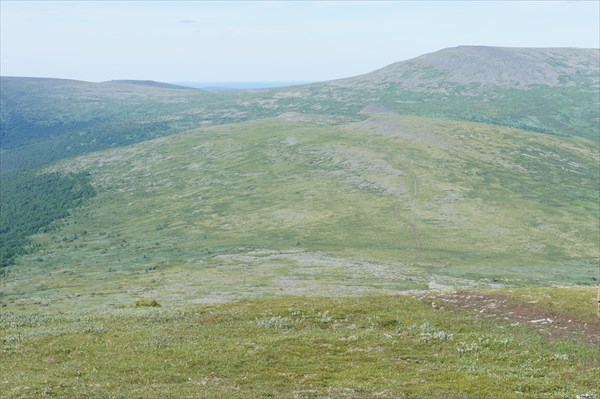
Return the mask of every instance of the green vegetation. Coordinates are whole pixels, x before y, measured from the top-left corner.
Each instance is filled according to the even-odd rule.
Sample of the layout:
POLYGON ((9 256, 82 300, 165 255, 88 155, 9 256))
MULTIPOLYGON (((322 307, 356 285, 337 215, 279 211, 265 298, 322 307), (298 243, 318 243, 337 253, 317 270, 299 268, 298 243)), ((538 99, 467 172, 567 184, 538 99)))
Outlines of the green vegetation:
POLYGON ((577 136, 600 142, 597 50, 548 49, 540 55, 540 49, 488 49, 491 57, 477 58, 477 48, 458 48, 459 54, 450 54, 453 48, 420 57, 425 63, 411 60, 391 65, 368 74, 352 78, 306 85, 259 90, 239 90, 213 91, 183 88, 155 82, 118 81, 95 83, 53 79, 2 77, 0 99, 0 148, 4 151, 0 160, 0 171, 27 169, 103 149, 123 146, 203 126, 226 124, 276 116, 288 112, 328 115, 355 115, 370 104, 378 104, 402 115, 417 115, 487 123, 561 136, 577 136), (527 62, 525 67, 514 66, 508 72, 500 70, 507 67, 502 59, 506 51, 512 52, 514 62, 527 62), (474 61, 476 69, 488 68, 487 73, 464 73, 474 61), (567 68, 569 57, 575 57, 578 62, 567 68), (509 83, 499 76, 504 74, 513 80, 509 83), (490 63, 483 65, 482 61, 498 60, 499 64, 490 63), (448 62, 455 64, 448 71, 448 62))
MULTIPOLYGON (((454 308, 434 309, 428 301, 406 296, 326 298, 288 297, 247 301, 220 305, 199 305, 80 310, 57 313, 25 308, 18 313, 0 312, 0 389, 2 398, 69 397, 86 398, 102 397, 133 398, 375 398, 538 398, 543 397, 572 399, 584 394, 596 395, 600 371, 597 366, 600 349, 589 343, 569 339, 549 340, 538 333, 533 324, 516 324, 509 320, 495 322, 479 318, 473 313, 454 308)), ((544 293, 563 300, 555 303, 555 307, 578 307, 594 318, 594 289, 586 288, 585 295, 570 297, 571 290, 543 289, 544 293)))
POLYGON ((597 398, 599 323, 594 301, 600 254, 600 149, 597 50, 460 48, 424 56, 354 78, 294 87, 243 91, 201 91, 153 82, 130 81, 94 83, 47 79, 3 78, 0 105, 0 398, 64 397, 391 398, 597 398), (507 54, 515 65, 500 71, 507 54))
POLYGON ((97 195, 75 211, 60 227, 32 238, 37 251, 18 259, 5 280, 3 292, 9 308, 18 301, 41 302, 56 308, 75 301, 82 308, 121 299, 130 304, 140 297, 154 298, 163 305, 172 302, 214 302, 291 293, 301 295, 395 294, 399 291, 478 286, 546 286, 556 284, 596 284, 598 251, 598 149, 589 142, 472 123, 386 115, 349 119, 289 114, 279 118, 203 129, 66 161, 48 169, 65 173, 89 172, 97 195))
POLYGON ((89 174, 84 172, 65 174, 51 173, 47 174, 19 173, 0 174, 0 184, 2 188, 0 198, 0 267, 4 267, 13 263, 16 256, 26 253, 26 247, 29 242, 29 237, 57 220, 69 216, 69 209, 80 205, 84 199, 91 197, 96 193, 89 181, 89 174))
POLYGON ((201 90, 174 89, 115 82, 91 83, 68 80, 2 77, 2 120, 0 136, 0 146, 4 151, 0 165, 2 171, 29 169, 61 159, 106 148, 123 146, 198 126, 200 120, 191 113, 186 118, 182 115, 211 101, 216 96, 201 90))
POLYGON ((161 305, 154 299, 141 298, 135 301, 135 307, 161 307, 161 305))

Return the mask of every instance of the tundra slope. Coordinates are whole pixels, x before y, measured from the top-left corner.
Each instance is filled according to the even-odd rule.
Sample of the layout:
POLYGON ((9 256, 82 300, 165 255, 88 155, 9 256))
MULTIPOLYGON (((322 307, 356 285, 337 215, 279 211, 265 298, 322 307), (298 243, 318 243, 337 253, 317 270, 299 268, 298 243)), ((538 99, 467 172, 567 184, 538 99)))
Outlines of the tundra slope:
POLYGON ((117 81, 94 83, 54 79, 2 77, 0 96, 2 171, 32 167, 100 149, 125 145, 202 126, 231 123, 279 115, 286 112, 333 115, 353 115, 371 104, 378 104, 399 114, 429 116, 472 121, 520 128, 562 136, 580 136, 596 141, 600 140, 598 84, 599 80, 599 49, 550 48, 546 49, 461 46, 440 51, 397 63, 358 77, 290 87, 255 90, 210 91, 185 88, 148 81, 117 81))
POLYGON ((459 46, 424 55, 411 60, 395 63, 365 75, 299 87, 296 92, 304 90, 303 95, 326 99, 351 113, 370 103, 375 103, 401 114, 421 115, 474 121, 519 128, 557 135, 585 137, 596 141, 600 139, 600 99, 598 94, 600 78, 600 53, 598 49, 552 48, 510 48, 475 46, 459 46))
POLYGON ((474 123, 402 116, 389 113, 349 118, 288 114, 278 118, 206 128, 117 149, 92 154, 59 163, 48 170, 64 172, 89 172, 97 195, 53 231, 34 237, 35 252, 18 260, 5 279, 5 296, 15 300, 42 301, 48 305, 128 302, 141 295, 168 301, 213 302, 286 293, 321 295, 389 294, 403 291, 480 286, 510 286, 594 283, 597 274, 598 244, 598 149, 585 140, 554 137, 542 134, 474 123))
MULTIPOLYGON (((123 397, 441 398, 487 397, 554 398, 597 397, 598 356, 594 290, 589 287, 531 289, 533 285, 597 283, 599 218, 598 177, 598 141, 549 135, 493 125, 396 114, 399 105, 382 97, 347 97, 345 89, 330 89, 336 100, 302 98, 308 87, 234 94, 244 107, 231 109, 232 117, 253 118, 242 113, 256 102, 279 118, 204 128, 59 162, 43 170, 63 172, 89 171, 97 195, 33 241, 32 251, 0 274, 0 353, 0 396, 9 398, 114 396, 123 397), (392 294, 502 285, 528 287, 524 289, 471 290, 457 293, 384 296, 309 298, 314 295, 392 294), (298 106, 305 112, 312 104, 322 115, 282 112, 298 106), (145 308, 133 304, 154 304, 158 300, 163 307, 145 308), (286 292, 302 296, 281 298, 286 292), (224 304, 205 304, 251 298, 224 304)), ((173 88, 171 115, 181 106, 175 99, 192 98, 196 92, 173 88)), ((424 101, 410 111, 450 110, 444 100, 432 105, 424 101)), ((150 113, 145 102, 138 111, 156 118, 162 105, 150 113)), ((96 131, 75 131, 73 137, 95 137, 96 131)), ((525 112, 531 108, 517 98, 525 112)))

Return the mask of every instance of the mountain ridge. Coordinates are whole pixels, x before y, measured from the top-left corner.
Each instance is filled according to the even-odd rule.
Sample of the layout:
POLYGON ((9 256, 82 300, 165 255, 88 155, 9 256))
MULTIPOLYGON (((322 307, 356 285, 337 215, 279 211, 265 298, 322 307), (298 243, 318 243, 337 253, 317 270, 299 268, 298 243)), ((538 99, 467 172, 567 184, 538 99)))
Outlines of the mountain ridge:
POLYGON ((176 89, 189 89, 194 90, 198 88, 189 87, 175 84, 156 81, 150 80, 145 80, 123 79, 119 79, 115 80, 111 80, 100 83, 112 83, 131 84, 145 86, 155 87, 159 88, 176 89))
POLYGON ((600 142, 598 85, 600 70, 597 49, 549 48, 536 49, 475 46, 464 46, 445 49, 389 65, 375 71, 355 77, 288 87, 262 89, 217 91, 185 89, 158 82, 109 81, 101 83, 35 78, 1 77, 1 112, 0 147, 4 152, 0 165, 1 171, 33 167, 99 149, 129 144, 202 126, 215 125, 276 116, 288 112, 330 115, 356 115, 370 104, 376 104, 398 114, 457 119, 518 128, 562 136, 579 136, 600 142))
MULTIPOLYGON (((331 82, 345 81, 371 75, 401 65, 419 63, 435 66, 437 62, 444 61, 444 57, 450 54, 454 56, 458 55, 462 56, 467 55, 475 56, 490 55, 506 54, 511 55, 514 59, 520 57, 538 59, 542 55, 558 57, 566 61, 574 61, 573 56, 580 60, 586 60, 571 67, 579 66, 587 68, 598 74, 600 59, 600 49, 596 48, 564 47, 519 47, 475 45, 460 45, 453 47, 448 47, 405 60, 397 61, 369 72, 355 76, 302 84, 294 84, 288 87, 299 85, 310 85, 331 82), (589 68, 592 62, 597 68, 589 68), (532 53, 538 57, 529 57, 532 53)), ((194 88, 160 81, 129 79, 116 79, 100 82, 95 82, 65 78, 14 76, 4 75, 0 78, 7 79, 47 80, 89 83, 124 83, 144 85, 165 88, 194 88)), ((547 80, 538 82, 548 84, 547 80)), ((600 81, 600 76, 597 76, 596 81, 600 81)), ((443 62, 436 65, 443 66, 443 62)), ((564 64, 563 68, 569 65, 564 64)))
MULTIPOLYGON (((442 78, 451 83, 469 84, 476 83, 486 85, 507 87, 514 86, 526 86, 534 84, 561 85, 560 77, 583 72, 593 74, 592 81, 596 82, 600 80, 599 72, 600 56, 600 49, 562 48, 497 47, 487 46, 460 46, 443 49, 435 52, 425 54, 409 60, 393 63, 370 73, 349 79, 358 79, 362 76, 376 76, 391 82, 406 82, 406 74, 414 71, 406 71, 407 67, 433 67, 446 74, 442 78)), ((415 87, 418 85, 414 84, 407 87, 415 87)), ((569 85, 568 81, 562 85, 569 85)))

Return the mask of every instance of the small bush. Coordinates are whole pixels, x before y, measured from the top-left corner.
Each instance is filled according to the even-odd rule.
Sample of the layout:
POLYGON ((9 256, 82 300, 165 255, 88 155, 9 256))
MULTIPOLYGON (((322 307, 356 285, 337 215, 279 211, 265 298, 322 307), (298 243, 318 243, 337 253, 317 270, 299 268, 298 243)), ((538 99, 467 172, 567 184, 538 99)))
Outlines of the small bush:
POLYGON ((256 319, 256 322, 260 327, 274 329, 290 329, 292 326, 293 320, 288 317, 277 316, 273 316, 268 319, 256 319))
POLYGON ((139 298, 141 299, 136 300, 135 305, 135 307, 161 307, 161 306, 157 300, 153 299, 139 298))
POLYGON ((420 326, 415 324, 408 329, 411 330, 420 330, 419 340, 424 342, 428 342, 433 340, 442 341, 452 341, 454 337, 454 334, 443 330, 438 329, 426 322, 420 326))

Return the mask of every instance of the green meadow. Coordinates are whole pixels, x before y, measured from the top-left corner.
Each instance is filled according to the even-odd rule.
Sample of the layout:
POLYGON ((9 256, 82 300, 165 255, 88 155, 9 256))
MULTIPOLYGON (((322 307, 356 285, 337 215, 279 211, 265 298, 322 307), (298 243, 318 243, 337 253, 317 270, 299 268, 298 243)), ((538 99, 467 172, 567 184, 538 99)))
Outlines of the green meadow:
POLYGON ((66 218, 32 239, 32 252, 7 269, 2 281, 4 301, 10 308, 20 303, 40 303, 52 307, 129 303, 139 296, 186 303, 219 302, 284 294, 337 296, 475 287, 541 286, 597 283, 599 221, 598 216, 598 147, 585 139, 570 139, 481 124, 387 114, 345 118, 287 114, 278 118, 202 129, 69 160, 50 167, 48 171, 89 173, 96 194, 66 218))
POLYGON ((77 173, 87 176, 96 194, 32 238, 26 253, 0 275, 0 398, 585 398, 597 398, 600 354, 594 285, 599 281, 598 143, 580 138, 564 138, 499 126, 384 113, 346 117, 332 117, 287 113, 276 118, 198 129, 121 148, 93 153, 46 167, 42 172, 77 173))
MULTIPOLYGON (((456 307, 434 308, 427 296, 300 297, 287 297, 247 300, 225 304, 184 305, 166 302, 163 306, 99 306, 90 310, 79 309, 66 312, 48 312, 44 307, 17 313, 3 311, 0 315, 0 398, 14 398, 351 398, 562 398, 595 397, 600 373, 598 366, 600 348, 589 341, 568 338, 550 339, 531 323, 516 323, 509 319, 491 321, 456 307)), ((600 327, 594 311, 594 288, 540 288, 532 298, 550 301, 554 308, 553 318, 572 317, 571 308, 578 308, 575 330, 584 323, 600 327)), ((495 290, 493 294, 528 303, 532 300, 528 289, 514 289, 509 292, 495 290)), ((137 305, 151 303, 138 300, 137 305)))

